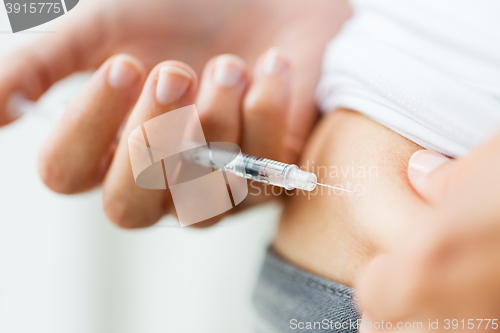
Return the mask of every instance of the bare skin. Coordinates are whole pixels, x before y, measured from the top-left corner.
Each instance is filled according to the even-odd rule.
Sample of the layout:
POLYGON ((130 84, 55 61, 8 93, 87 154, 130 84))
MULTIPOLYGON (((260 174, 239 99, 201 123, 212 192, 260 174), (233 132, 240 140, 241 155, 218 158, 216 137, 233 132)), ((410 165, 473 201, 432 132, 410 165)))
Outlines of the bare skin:
MULTIPOLYGON (((19 92, 36 101, 52 84, 74 71, 100 68, 61 121, 40 155, 40 173, 45 183, 55 191, 68 194, 83 192, 100 184, 103 188, 105 209, 111 221, 124 228, 146 227, 154 223, 172 208, 168 192, 141 191, 133 182, 126 145, 122 140, 116 149, 114 141, 121 124, 126 121, 125 138, 128 131, 155 116, 195 102, 204 112, 200 119, 208 140, 238 142, 245 152, 293 163, 302 152, 301 165, 308 165, 323 183, 342 186, 358 191, 357 195, 328 193, 297 194, 288 200, 273 247, 286 259, 302 268, 329 279, 352 286, 366 266, 371 265, 371 274, 365 275, 363 300, 369 315, 376 319, 414 318, 421 309, 431 309, 447 318, 449 312, 439 312, 454 305, 484 303, 486 311, 498 308, 497 294, 491 292, 497 285, 498 273, 485 257, 490 253, 497 253, 498 217, 498 210, 488 210, 479 196, 485 185, 497 185, 488 178, 483 180, 472 196, 452 201, 452 208, 462 215, 450 215, 451 226, 465 214, 459 210, 472 202, 482 209, 466 210, 488 212, 483 232, 478 234, 465 223, 452 240, 429 228, 431 234, 442 235, 426 245, 427 234, 422 235, 405 250, 406 241, 415 235, 410 232, 416 225, 431 226, 425 215, 432 208, 411 189, 407 176, 407 161, 420 147, 354 111, 337 110, 323 118, 311 138, 306 140, 316 119, 313 94, 319 76, 322 51, 326 42, 333 37, 350 13, 345 1, 320 0, 311 2, 277 0, 273 1, 176 1, 88 0, 71 12, 59 33, 32 44, 4 59, 0 65, 0 126, 16 120, 7 109, 9 98, 19 92), (441 265, 442 244, 453 244, 452 248, 461 248, 463 237, 472 235, 479 249, 455 273, 441 276, 461 277, 474 264, 483 263, 479 270, 486 279, 471 279, 464 282, 483 287, 478 294, 473 288, 466 302, 456 302, 454 284, 443 280, 440 288, 447 303, 435 303, 436 297, 428 297, 422 302, 421 294, 435 296, 432 282, 437 280, 427 262, 441 265), (188 81, 183 95, 167 104, 154 97, 160 73, 166 67, 173 73, 183 72, 188 81), (214 84, 214 73, 219 53, 234 52, 242 58, 231 57, 232 64, 240 67, 241 79, 231 87, 214 84), (396 275, 409 258, 413 258, 421 274, 397 279, 410 282, 405 287, 414 293, 395 288, 396 302, 380 305, 380 292, 390 292, 397 283, 387 283, 388 267, 396 275), (130 54, 125 61, 135 74, 128 84, 113 85, 109 77, 118 52, 130 54), (262 63, 270 46, 280 46, 284 71, 262 74, 262 63), (374 258, 390 249, 399 240, 393 265, 384 265, 374 258), (261 117, 271 120, 262 128, 261 117), (204 68, 200 86, 197 74, 204 68), (422 257, 422 244, 429 247, 422 257)), ((483 156, 495 156, 499 146, 497 141, 483 156)), ((471 178, 475 181, 477 174, 488 175, 480 170, 473 170, 471 178)), ((490 174, 497 174, 498 164, 491 164, 490 174)), ((499 197, 495 186, 490 197, 499 197)), ((477 217, 469 215, 467 222, 477 217)))
POLYGON ((274 244, 275 250, 289 261, 306 270, 329 279, 351 286, 364 267, 383 249, 385 244, 392 241, 406 225, 407 217, 422 209, 426 208, 424 203, 413 190, 408 182, 407 171, 407 162, 413 153, 421 148, 403 137, 356 112, 338 109, 324 117, 315 129, 302 156, 300 165, 305 166, 309 163, 310 170, 317 173, 318 181, 331 185, 340 185, 345 188, 359 191, 356 195, 323 191, 309 197, 304 193, 292 196, 286 204, 274 244))
MULTIPOLYGON (((500 181, 498 171, 500 164, 500 136, 498 132, 494 137, 475 148, 467 155, 456 160, 452 160, 431 151, 420 151, 414 154, 409 162, 408 175, 411 183, 430 208, 410 218, 416 227, 411 229, 371 263, 355 284, 359 290, 364 319, 370 322, 385 322, 386 331, 391 329, 387 323, 392 323, 392 329, 399 322, 424 323, 421 328, 411 332, 446 332, 453 329, 481 332, 494 332, 498 330, 499 299, 500 255, 499 245, 500 231, 499 187, 500 181), (436 324, 432 328, 425 324, 430 320, 436 324), (419 221, 433 221, 420 226, 419 221)), ((359 330, 363 333, 380 331, 365 325, 359 330)))
POLYGON ((127 0, 89 0, 79 4, 62 19, 56 33, 47 36, 2 59, 0 66, 0 127, 15 120, 7 111, 8 100, 14 93, 21 93, 31 100, 36 100, 53 84, 73 72, 98 68, 110 57, 123 53, 131 55, 143 64, 147 73, 161 61, 174 59, 187 63, 199 74, 211 58, 220 54, 231 53, 241 57, 251 69, 261 54, 271 47, 279 47, 289 58, 294 69, 293 94, 290 106, 290 128, 285 139, 288 160, 296 160, 317 116, 314 103, 314 90, 320 74, 321 62, 325 45, 339 30, 341 26, 350 16, 350 10, 346 0, 320 0, 312 2, 276 0, 214 0, 210 1, 190 0, 141 1, 127 0))
POLYGON ((155 223, 165 214, 174 212, 169 192, 145 190, 137 187, 132 176, 127 146, 128 133, 143 122, 169 111, 196 103, 207 141, 227 141, 237 143, 245 152, 286 162, 295 162, 318 116, 314 101, 314 91, 319 77, 323 51, 327 42, 333 38, 351 12, 345 0, 332 1, 324 0, 307 3, 299 0, 215 1, 147 1, 117 0, 107 1, 89 0, 72 9, 57 31, 5 58, 0 65, 0 126, 16 120, 9 101, 13 94, 21 93, 33 101, 39 98, 52 84, 75 71, 99 68, 77 98, 70 106, 40 152, 39 167, 41 178, 47 186, 58 193, 71 194, 83 192, 101 184, 103 191, 103 206, 110 220, 122 228, 146 227, 155 223), (238 79, 230 84, 218 83, 216 72, 225 73, 227 68, 238 69, 238 79), (158 98, 158 87, 163 87, 162 95, 179 90, 182 85, 182 94, 173 99, 158 98), (169 73, 169 84, 158 84, 161 72, 169 73), (119 75, 117 83, 113 78, 117 68, 128 68, 127 74, 119 75), (115 139, 122 124, 126 125, 117 146, 115 139))
POLYGON ((71 105, 40 154, 40 171, 43 181, 54 191, 67 194, 83 192, 100 184, 103 189, 104 208, 111 221, 122 227, 133 228, 152 225, 166 213, 172 212, 172 203, 168 192, 148 191, 136 187, 130 169, 126 139, 114 147, 113 143, 122 121, 127 121, 122 137, 148 119, 185 105, 196 103, 201 114, 202 125, 208 141, 231 141, 239 144, 244 152, 293 163, 302 152, 302 165, 314 161, 316 166, 363 167, 368 174, 361 177, 349 175, 329 178, 326 171, 318 170, 319 181, 333 185, 350 183, 364 185, 364 193, 355 196, 327 194, 311 197, 295 196, 288 201, 274 247, 288 260, 319 275, 350 285, 359 271, 398 230, 398 220, 420 208, 421 201, 410 188, 406 176, 406 161, 418 147, 409 141, 356 113, 339 110, 323 119, 308 142, 306 151, 302 148, 316 119, 313 94, 319 75, 324 44, 333 37, 349 14, 345 1, 321 1, 305 6, 302 2, 268 1, 204 3, 193 0, 190 4, 175 1, 145 2, 136 8, 137 1, 121 1, 116 11, 103 11, 104 2, 88 1, 70 13, 62 31, 3 60, 0 74, 0 125, 12 121, 4 111, 9 95, 20 90, 35 100, 54 82, 76 70, 100 67, 75 102, 71 105), (155 95, 160 70, 166 66, 180 69, 190 77, 185 94, 171 103, 160 103, 155 95), (240 66, 241 80, 231 88, 218 85, 213 81, 217 58, 212 57, 225 52, 235 52, 240 58, 232 58, 233 65, 240 66), (115 53, 129 53, 128 65, 135 73, 135 80, 128 85, 117 87, 110 85, 109 77, 115 53), (270 46, 279 46, 281 60, 287 64, 284 72, 263 75, 263 62, 270 46), (262 127, 262 117, 266 118, 267 127, 262 127), (178 59, 187 62, 169 61, 165 59, 178 59), (204 73, 198 78, 202 66, 204 73), (374 213, 382 207, 382 213, 374 213))

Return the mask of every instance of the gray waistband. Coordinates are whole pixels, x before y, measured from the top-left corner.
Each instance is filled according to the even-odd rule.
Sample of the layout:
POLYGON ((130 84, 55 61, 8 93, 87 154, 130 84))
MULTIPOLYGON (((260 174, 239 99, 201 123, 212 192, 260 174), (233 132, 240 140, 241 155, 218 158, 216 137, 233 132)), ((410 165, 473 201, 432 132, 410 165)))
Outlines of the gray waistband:
POLYGON ((257 333, 294 332, 357 332, 355 325, 360 316, 356 303, 354 289, 338 283, 321 278, 291 265, 280 258, 269 249, 256 288, 253 299, 257 314, 256 329, 257 333))

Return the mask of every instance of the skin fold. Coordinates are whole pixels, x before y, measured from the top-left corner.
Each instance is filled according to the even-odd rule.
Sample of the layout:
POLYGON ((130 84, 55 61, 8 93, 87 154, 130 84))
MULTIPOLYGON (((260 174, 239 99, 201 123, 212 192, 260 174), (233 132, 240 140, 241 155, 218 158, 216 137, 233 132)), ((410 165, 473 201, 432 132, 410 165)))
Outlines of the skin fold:
POLYGON ((397 238, 400 231, 407 228, 408 217, 417 212, 428 208, 411 187, 407 175, 407 162, 412 154, 421 148, 409 140, 356 112, 343 109, 337 109, 322 118, 310 138, 301 159, 300 166, 309 166, 309 170, 317 174, 319 182, 358 191, 356 195, 330 191, 319 187, 308 196, 307 192, 300 192, 292 196, 287 200, 273 247, 283 258, 304 269, 321 276, 347 285, 352 287, 361 270, 389 244, 397 238))
MULTIPOLYGON (((498 171, 500 164, 500 136, 498 132, 494 137, 481 144, 464 157, 452 160, 430 151, 421 151, 413 155, 409 162, 408 175, 411 183, 430 208, 422 211, 407 219, 413 226, 379 256, 372 261, 357 282, 364 319, 370 322, 390 322, 394 328, 398 322, 423 322, 423 329, 414 330, 420 332, 447 332, 451 329, 460 331, 493 332, 498 331, 500 258, 500 209, 498 204, 500 179, 498 171), (428 324, 429 320, 435 323, 431 328, 428 324)), ((366 326, 359 331, 363 333, 379 331, 366 326)))
MULTIPOLYGON (((487 257, 498 252, 498 195, 499 137, 464 160, 447 183, 454 188, 436 192, 436 187, 418 188, 420 197, 410 185, 407 172, 409 159, 420 147, 394 132, 354 111, 343 109, 332 110, 315 125, 317 118, 314 95, 325 45, 339 30, 351 13, 346 1, 319 0, 307 3, 300 0, 137 1, 133 0, 87 0, 66 15, 56 34, 51 34, 7 56, 0 64, 0 127, 17 119, 9 108, 11 97, 19 93, 35 101, 52 85, 66 76, 81 70, 98 69, 77 98, 71 105, 40 152, 39 169, 42 180, 55 192, 67 194, 80 193, 99 186, 103 189, 103 206, 110 220, 122 228, 148 227, 173 210, 169 191, 147 191, 136 186, 130 166, 126 139, 131 130, 148 120, 186 105, 196 103, 207 141, 227 141, 239 144, 243 152, 291 163, 295 163, 316 174, 319 182, 356 191, 354 195, 319 187, 311 193, 296 191, 288 195, 273 247, 283 258, 312 273, 349 286, 361 286, 361 299, 369 318, 379 319, 424 318, 437 314, 443 319, 457 313, 467 317, 493 318, 498 312, 498 255, 487 257), (238 82, 232 85, 217 84, 215 72, 222 55, 241 71, 238 82), (182 81, 157 95, 161 75, 165 70, 182 81), (132 72, 118 80, 112 74, 119 53, 132 72), (279 69, 265 72, 272 47, 278 48, 279 69), (481 312, 470 312, 463 304, 484 305, 481 312), (180 91, 180 84, 186 89, 174 99, 165 98, 173 91, 180 91), (464 286, 481 286, 466 293, 455 293, 464 286), (116 137, 123 125, 122 139, 116 144, 116 137), (462 248, 476 251, 461 253, 462 248)), ((262 197, 248 199, 232 213, 268 198, 262 197)), ((195 226, 208 226, 218 221, 222 216, 195 226)))

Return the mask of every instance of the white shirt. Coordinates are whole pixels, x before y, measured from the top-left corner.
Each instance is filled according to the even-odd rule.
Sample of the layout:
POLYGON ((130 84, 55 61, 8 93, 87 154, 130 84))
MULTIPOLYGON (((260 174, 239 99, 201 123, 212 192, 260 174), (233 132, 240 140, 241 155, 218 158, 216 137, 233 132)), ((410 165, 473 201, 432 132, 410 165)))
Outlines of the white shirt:
POLYGON ((422 146, 454 157, 462 155, 495 133, 500 128, 500 0, 357 0, 352 2, 355 15, 344 27, 340 34, 328 45, 324 58, 323 73, 317 91, 317 99, 322 110, 326 112, 338 107, 345 107, 362 113, 422 146))

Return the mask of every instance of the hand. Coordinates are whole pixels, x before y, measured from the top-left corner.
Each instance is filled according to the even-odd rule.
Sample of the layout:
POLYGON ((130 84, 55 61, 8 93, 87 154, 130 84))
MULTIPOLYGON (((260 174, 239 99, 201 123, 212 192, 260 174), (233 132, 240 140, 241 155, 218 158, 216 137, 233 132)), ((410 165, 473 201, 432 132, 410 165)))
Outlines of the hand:
MULTIPOLYGON (((419 151, 411 157, 408 172, 410 181, 414 188, 429 205, 430 209, 415 217, 413 222, 416 227, 398 241, 384 254, 373 260, 359 282, 360 298, 364 310, 363 319, 372 322, 391 322, 394 328, 398 322, 422 322, 424 331, 429 328, 429 322, 439 321, 439 330, 428 331, 449 331, 457 318, 459 330, 496 331, 500 315, 500 220, 500 173, 500 134, 491 141, 481 146, 462 159, 452 160, 433 152, 419 151)), ((372 332, 363 325, 361 332, 372 332)))
MULTIPOLYGON (((291 85, 293 71, 289 60, 279 50, 272 48, 259 57, 252 75, 243 60, 233 55, 221 55, 210 60, 206 65, 199 86, 196 72, 186 64, 178 61, 166 61, 159 64, 150 72, 147 80, 144 67, 139 60, 127 55, 118 55, 105 62, 95 73, 81 93, 63 116, 41 151, 39 168, 42 179, 54 191, 67 194, 82 192, 102 183, 104 208, 110 219, 119 226, 126 228, 145 227, 153 224, 165 214, 172 211, 173 203, 169 191, 142 189, 136 185, 132 173, 128 148, 128 137, 130 132, 148 120, 167 112, 196 102, 201 122, 207 141, 235 142, 246 152, 279 160, 284 160, 283 141, 287 131, 284 121, 290 113, 291 85), (116 147, 115 142, 122 123, 126 120, 126 125, 116 147)), ((219 216, 204 225, 218 221, 219 216)))
POLYGON ((244 0, 240 1, 224 0, 203 1, 199 0, 147 0, 143 1, 127 0, 88 0, 80 3, 63 18, 64 22, 56 29, 57 33, 51 34, 5 58, 0 64, 0 127, 14 120, 7 109, 9 99, 18 92, 35 101, 55 82, 76 71, 94 69, 100 66, 105 60, 118 53, 127 53, 137 58, 148 72, 161 61, 168 59, 177 59, 188 63, 198 72, 210 58, 218 54, 229 53, 238 54, 252 67, 260 53, 272 46, 278 46, 289 56, 294 69, 295 80, 293 85, 289 119, 290 125, 285 144, 290 159, 296 158, 316 118, 313 95, 320 71, 320 64, 325 43, 334 36, 350 13, 346 0, 333 1, 321 0, 312 2, 276 0, 244 0))

